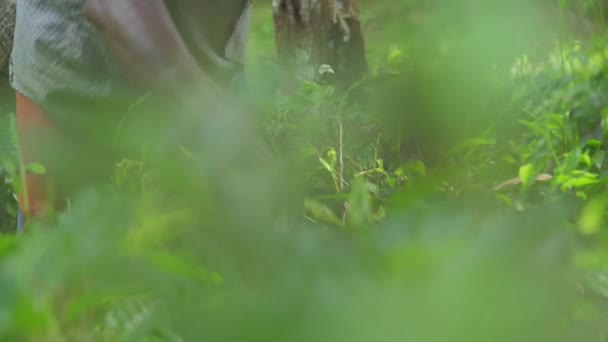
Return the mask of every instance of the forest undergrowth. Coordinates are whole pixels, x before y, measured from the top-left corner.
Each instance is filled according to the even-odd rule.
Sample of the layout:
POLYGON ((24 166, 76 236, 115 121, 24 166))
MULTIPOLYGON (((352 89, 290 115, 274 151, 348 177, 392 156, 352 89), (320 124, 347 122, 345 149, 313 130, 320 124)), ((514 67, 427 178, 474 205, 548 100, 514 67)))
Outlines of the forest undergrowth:
MULTIPOLYGON (((2 185, 0 189, 0 225, 6 233, 0 237, 0 340, 7 341, 555 341, 608 341, 608 159, 608 38, 600 2, 536 1, 405 1, 368 1, 362 3, 370 74, 346 91, 327 84, 307 83, 288 96, 275 91, 281 76, 275 65, 271 15, 268 6, 258 5, 251 36, 248 87, 236 100, 247 110, 222 113, 206 120, 194 148, 175 144, 177 132, 166 129, 142 147, 140 157, 120 160, 106 185, 92 187, 71 200, 69 208, 47 221, 33 223, 24 235, 13 235, 19 174, 12 115, 2 116, 0 123, 2 185), (272 158, 258 158, 249 139, 261 136, 272 158), (240 120, 243 113, 256 120, 240 120)), ((45 172, 40 165, 29 165, 31 171, 45 172)), ((186 119, 176 127, 188 127, 186 119)))

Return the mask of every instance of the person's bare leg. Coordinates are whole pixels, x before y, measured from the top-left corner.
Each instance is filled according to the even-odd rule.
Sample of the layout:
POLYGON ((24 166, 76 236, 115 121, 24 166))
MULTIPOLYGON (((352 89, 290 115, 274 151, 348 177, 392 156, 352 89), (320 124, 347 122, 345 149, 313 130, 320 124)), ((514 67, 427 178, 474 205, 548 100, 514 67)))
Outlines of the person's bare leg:
POLYGON ((52 156, 49 155, 50 148, 55 142, 59 140, 59 135, 53 123, 45 111, 37 105, 21 94, 17 93, 16 100, 16 121, 20 151, 21 167, 26 167, 26 169, 21 171, 25 178, 25 184, 21 184, 19 197, 20 207, 25 217, 41 217, 49 210, 49 191, 50 179, 48 174, 41 174, 27 171, 27 166, 31 163, 39 163, 46 167, 52 156))

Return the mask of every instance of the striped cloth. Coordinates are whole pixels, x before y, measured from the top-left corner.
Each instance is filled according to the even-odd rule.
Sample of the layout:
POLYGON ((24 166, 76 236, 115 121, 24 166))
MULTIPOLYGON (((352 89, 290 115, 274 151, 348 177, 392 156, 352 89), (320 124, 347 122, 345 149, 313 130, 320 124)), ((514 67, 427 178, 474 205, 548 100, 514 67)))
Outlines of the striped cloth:
MULTIPOLYGON (((39 104, 44 105, 53 98, 92 98, 96 100, 124 94, 125 83, 116 67, 111 60, 109 52, 104 46, 91 24, 82 18, 81 11, 84 0, 18 0, 14 47, 11 60, 11 83, 14 89, 39 104)), ((249 0, 232 36, 220 57, 229 61, 239 63, 243 60, 248 27, 251 13, 251 3, 249 0)), ((209 0, 210 6, 221 4, 214 0, 209 0)))

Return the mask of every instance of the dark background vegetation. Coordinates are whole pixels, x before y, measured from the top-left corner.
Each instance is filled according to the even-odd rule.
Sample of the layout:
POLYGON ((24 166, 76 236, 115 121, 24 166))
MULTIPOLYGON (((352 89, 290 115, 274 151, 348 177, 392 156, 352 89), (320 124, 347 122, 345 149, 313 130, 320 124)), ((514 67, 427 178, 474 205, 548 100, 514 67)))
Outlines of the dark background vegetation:
MULTIPOLYGON (((12 341, 594 341, 608 340, 608 261, 606 135, 608 131, 608 50, 605 19, 608 9, 603 1, 362 0, 362 18, 371 73, 348 92, 338 92, 329 85, 303 84, 298 93, 283 97, 276 92, 281 76, 276 67, 270 4, 257 2, 249 49, 248 88, 237 100, 247 113, 227 111, 206 121, 196 148, 178 146, 169 130, 142 148, 141 157, 121 160, 105 186, 91 188, 71 200, 69 209, 47 222, 35 223, 24 236, 15 236, 15 191, 18 187, 16 148, 10 103, 0 121, 0 224, 6 233, 0 237, 0 339, 12 341), (250 131, 261 132, 273 158, 258 159, 248 140, 250 131)), ((136 132, 127 141, 138 141, 136 132)))

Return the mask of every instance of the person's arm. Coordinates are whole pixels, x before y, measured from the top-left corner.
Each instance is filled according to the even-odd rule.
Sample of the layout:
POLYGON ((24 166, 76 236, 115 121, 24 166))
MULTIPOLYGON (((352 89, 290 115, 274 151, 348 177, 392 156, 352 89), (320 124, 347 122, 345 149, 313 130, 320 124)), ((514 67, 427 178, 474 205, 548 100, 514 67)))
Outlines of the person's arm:
POLYGON ((146 89, 166 88, 173 89, 193 86, 206 88, 206 92, 219 93, 219 89, 213 81, 198 65, 183 41, 163 0, 85 0, 84 15, 95 26, 113 54, 116 61, 130 79, 146 89))
POLYGON ((206 129, 213 133, 206 136, 213 137, 220 134, 229 136, 226 151, 231 151, 235 156, 245 151, 245 155, 251 155, 251 149, 257 155, 264 155, 267 159, 269 154, 263 141, 250 131, 255 125, 242 124, 242 109, 232 101, 228 101, 225 94, 204 70, 200 68, 184 43, 163 0, 85 0, 84 14, 98 30, 112 52, 117 62, 128 76, 146 89, 165 90, 172 90, 198 113, 201 100, 205 100, 206 110, 210 115, 203 115, 206 129), (240 135, 229 130, 233 128, 240 129, 240 135), (213 115, 221 112, 224 115, 213 115), (192 95, 191 90, 197 93, 192 95))

